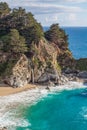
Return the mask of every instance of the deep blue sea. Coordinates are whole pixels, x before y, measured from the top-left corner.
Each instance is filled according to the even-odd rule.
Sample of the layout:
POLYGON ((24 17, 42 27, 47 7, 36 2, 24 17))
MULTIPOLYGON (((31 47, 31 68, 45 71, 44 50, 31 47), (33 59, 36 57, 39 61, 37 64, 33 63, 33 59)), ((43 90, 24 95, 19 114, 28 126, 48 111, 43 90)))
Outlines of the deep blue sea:
MULTIPOLYGON (((87 27, 60 27, 63 28, 68 35, 69 48, 71 51, 75 59, 76 57, 76 59, 83 58, 87 58, 87 27)), ((49 27, 44 27, 44 30, 47 30, 48 28, 49 27)))

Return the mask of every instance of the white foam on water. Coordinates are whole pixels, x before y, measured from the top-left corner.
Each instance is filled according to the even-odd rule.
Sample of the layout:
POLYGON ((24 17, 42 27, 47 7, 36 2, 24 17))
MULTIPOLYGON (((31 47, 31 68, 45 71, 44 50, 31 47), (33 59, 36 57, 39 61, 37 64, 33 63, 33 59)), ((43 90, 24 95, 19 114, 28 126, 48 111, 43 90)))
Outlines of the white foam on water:
POLYGON ((50 87, 50 91, 54 92, 57 91, 70 90, 84 88, 86 88, 87 86, 83 85, 83 83, 81 82, 69 82, 64 85, 62 85, 54 87, 50 87))
POLYGON ((19 118, 17 117, 17 113, 19 113, 15 110, 21 105, 25 106, 29 105, 28 106, 32 104, 36 104, 38 100, 47 94, 46 90, 45 92, 44 90, 43 92, 38 89, 31 89, 33 90, 26 91, 19 93, 7 96, 0 97, 0 128, 3 128, 4 126, 6 127, 13 126, 17 127, 16 126, 26 127, 30 125, 30 124, 27 120, 22 118, 23 117, 19 118))
POLYGON ((87 120, 87 107, 85 106, 84 105, 81 109, 80 113, 81 117, 85 120, 87 120))
POLYGON ((0 117, 0 128, 3 128, 4 126, 8 128, 9 127, 18 127, 16 126, 23 127, 27 127, 31 125, 27 120, 21 117, 15 117, 16 115, 13 111, 13 113, 9 111, 7 112, 6 112, 1 116, 0 117))
POLYGON ((63 90, 70 90, 80 88, 84 88, 87 87, 82 84, 83 83, 72 82, 68 82, 70 83, 60 86, 52 87, 51 86, 49 91, 45 89, 40 89, 38 88, 30 90, 15 94, 7 96, 0 97, 0 126, 1 128, 5 126, 6 127, 13 126, 13 127, 17 126, 26 127, 30 125, 30 124, 27 120, 22 118, 23 117, 19 117, 19 119, 16 115, 19 113, 17 111, 13 111, 15 110, 21 105, 22 107, 22 105, 26 107, 28 104, 28 106, 32 104, 34 105, 43 97, 48 95, 48 93, 52 93, 50 94, 57 92, 57 91, 59 92, 63 90))

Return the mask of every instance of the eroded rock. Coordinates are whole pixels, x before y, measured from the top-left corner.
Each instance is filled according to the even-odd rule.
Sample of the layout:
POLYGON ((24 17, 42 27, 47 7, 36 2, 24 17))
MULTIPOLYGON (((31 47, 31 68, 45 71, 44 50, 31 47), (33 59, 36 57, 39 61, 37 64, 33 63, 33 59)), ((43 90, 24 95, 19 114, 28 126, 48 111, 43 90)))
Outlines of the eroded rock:
POLYGON ((79 74, 77 76, 80 78, 87 78, 87 71, 81 71, 83 72, 79 72, 79 74))

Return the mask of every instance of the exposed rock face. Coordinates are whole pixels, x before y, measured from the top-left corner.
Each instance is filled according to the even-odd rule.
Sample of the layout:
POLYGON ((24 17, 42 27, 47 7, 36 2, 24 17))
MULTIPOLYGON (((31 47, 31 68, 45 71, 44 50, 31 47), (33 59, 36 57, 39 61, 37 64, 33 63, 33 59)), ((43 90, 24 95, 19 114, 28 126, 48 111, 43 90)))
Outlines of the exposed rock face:
POLYGON ((60 53, 58 48, 54 43, 50 43, 50 44, 44 39, 42 39, 39 43, 38 45, 34 44, 31 45, 31 52, 32 56, 30 58, 30 56, 28 57, 23 54, 21 56, 17 61, 15 65, 13 67, 11 71, 11 75, 9 77, 7 74, 5 81, 10 85, 14 87, 21 87, 31 82, 32 83, 49 84, 50 84, 51 81, 51 85, 53 84, 57 84, 61 85, 66 83, 67 81, 68 83, 68 78, 64 75, 62 74, 61 76, 61 69, 58 63, 57 58, 59 53, 60 53))
POLYGON ((81 71, 83 72, 79 72, 77 76, 80 78, 87 78, 87 71, 81 71))
POLYGON ((24 55, 23 54, 17 63, 14 67, 12 71, 12 74, 8 80, 8 84, 10 84, 12 86, 17 87, 21 87, 25 85, 29 82, 30 82, 31 78, 31 70, 30 70, 27 57, 24 55))
POLYGON ((34 51, 33 57, 29 58, 31 57, 27 57, 24 55, 22 55, 15 65, 12 70, 12 73, 8 79, 7 77, 7 83, 12 86, 17 87, 21 87, 27 84, 28 83, 32 82, 33 83, 42 83, 49 82, 50 79, 53 83, 58 83, 58 81, 60 73, 60 68, 58 68, 57 61, 57 50, 53 47, 55 46, 49 45, 51 44, 45 43, 48 41, 41 40, 38 46, 34 44, 31 48, 32 54, 34 51))
POLYGON ((59 77, 59 76, 56 70, 50 69, 46 69, 45 71, 40 77, 37 82, 39 83, 43 83, 47 82, 52 81, 56 83, 58 81, 59 77))
POLYGON ((7 128, 5 127, 1 128, 0 129, 1 130, 7 130, 7 128))
POLYGON ((66 76, 62 74, 59 78, 58 83, 59 85, 63 85, 67 83, 69 80, 66 76))

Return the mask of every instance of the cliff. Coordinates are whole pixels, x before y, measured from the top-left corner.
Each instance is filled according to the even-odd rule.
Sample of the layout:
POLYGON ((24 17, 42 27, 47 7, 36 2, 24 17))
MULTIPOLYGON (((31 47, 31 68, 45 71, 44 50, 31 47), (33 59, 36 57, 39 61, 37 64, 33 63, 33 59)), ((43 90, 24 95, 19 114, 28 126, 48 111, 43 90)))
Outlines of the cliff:
POLYGON ((43 40, 40 41, 38 47, 36 44, 32 44, 31 48, 31 52, 30 53, 34 52, 33 53, 33 56, 29 57, 25 56, 27 55, 22 54, 12 68, 10 68, 11 73, 8 77, 5 72, 4 81, 12 86, 19 87, 23 86, 28 83, 30 82, 35 83, 45 83, 49 81, 50 80, 55 82, 56 83, 61 71, 60 67, 57 62, 57 49, 52 46, 51 44, 47 43, 47 41, 43 40))
MULTIPOLYGON (((51 83, 56 84, 61 84, 69 80, 63 75, 62 76, 62 71, 66 70, 68 68, 72 68, 73 70, 74 59, 69 49, 68 48, 68 37, 63 29, 60 28, 58 24, 53 24, 45 33, 42 28, 41 24, 36 21, 31 13, 26 13, 25 9, 20 8, 18 9, 14 9, 6 15, 2 15, 4 17, 0 17, 0 80, 10 85, 15 87, 19 87, 23 86, 28 83, 39 83, 47 84, 51 83)), ((0 6, 3 6, 2 2, 0 6)), ((3 10, 2 9, 2 14, 3 14, 3 10)))
MULTIPOLYGON (((60 49, 53 43, 51 43, 47 42, 47 40, 43 38, 38 44, 39 45, 33 44, 32 43, 31 47, 29 55, 22 54, 18 57, 15 56, 14 58, 10 55, 10 56, 6 54, 3 55, 4 58, 2 58, 3 63, 1 64, 7 64, 7 60, 10 65, 11 66, 2 66, 7 68, 5 68, 5 71, 1 72, 2 74, 1 76, 4 82, 12 86, 16 87, 20 87, 25 85, 31 82, 32 83, 46 84, 50 83, 50 81, 54 83, 52 84, 60 84, 64 81, 65 83, 68 79, 66 79, 64 76, 61 82, 61 67, 58 63, 58 57, 60 54, 60 49), (12 62, 13 60, 15 57, 15 62, 12 62), (7 59, 10 57, 10 60, 7 59), (65 78, 65 82, 64 80, 64 77, 65 78)), ((3 67, 2 69, 4 69, 3 67)))

